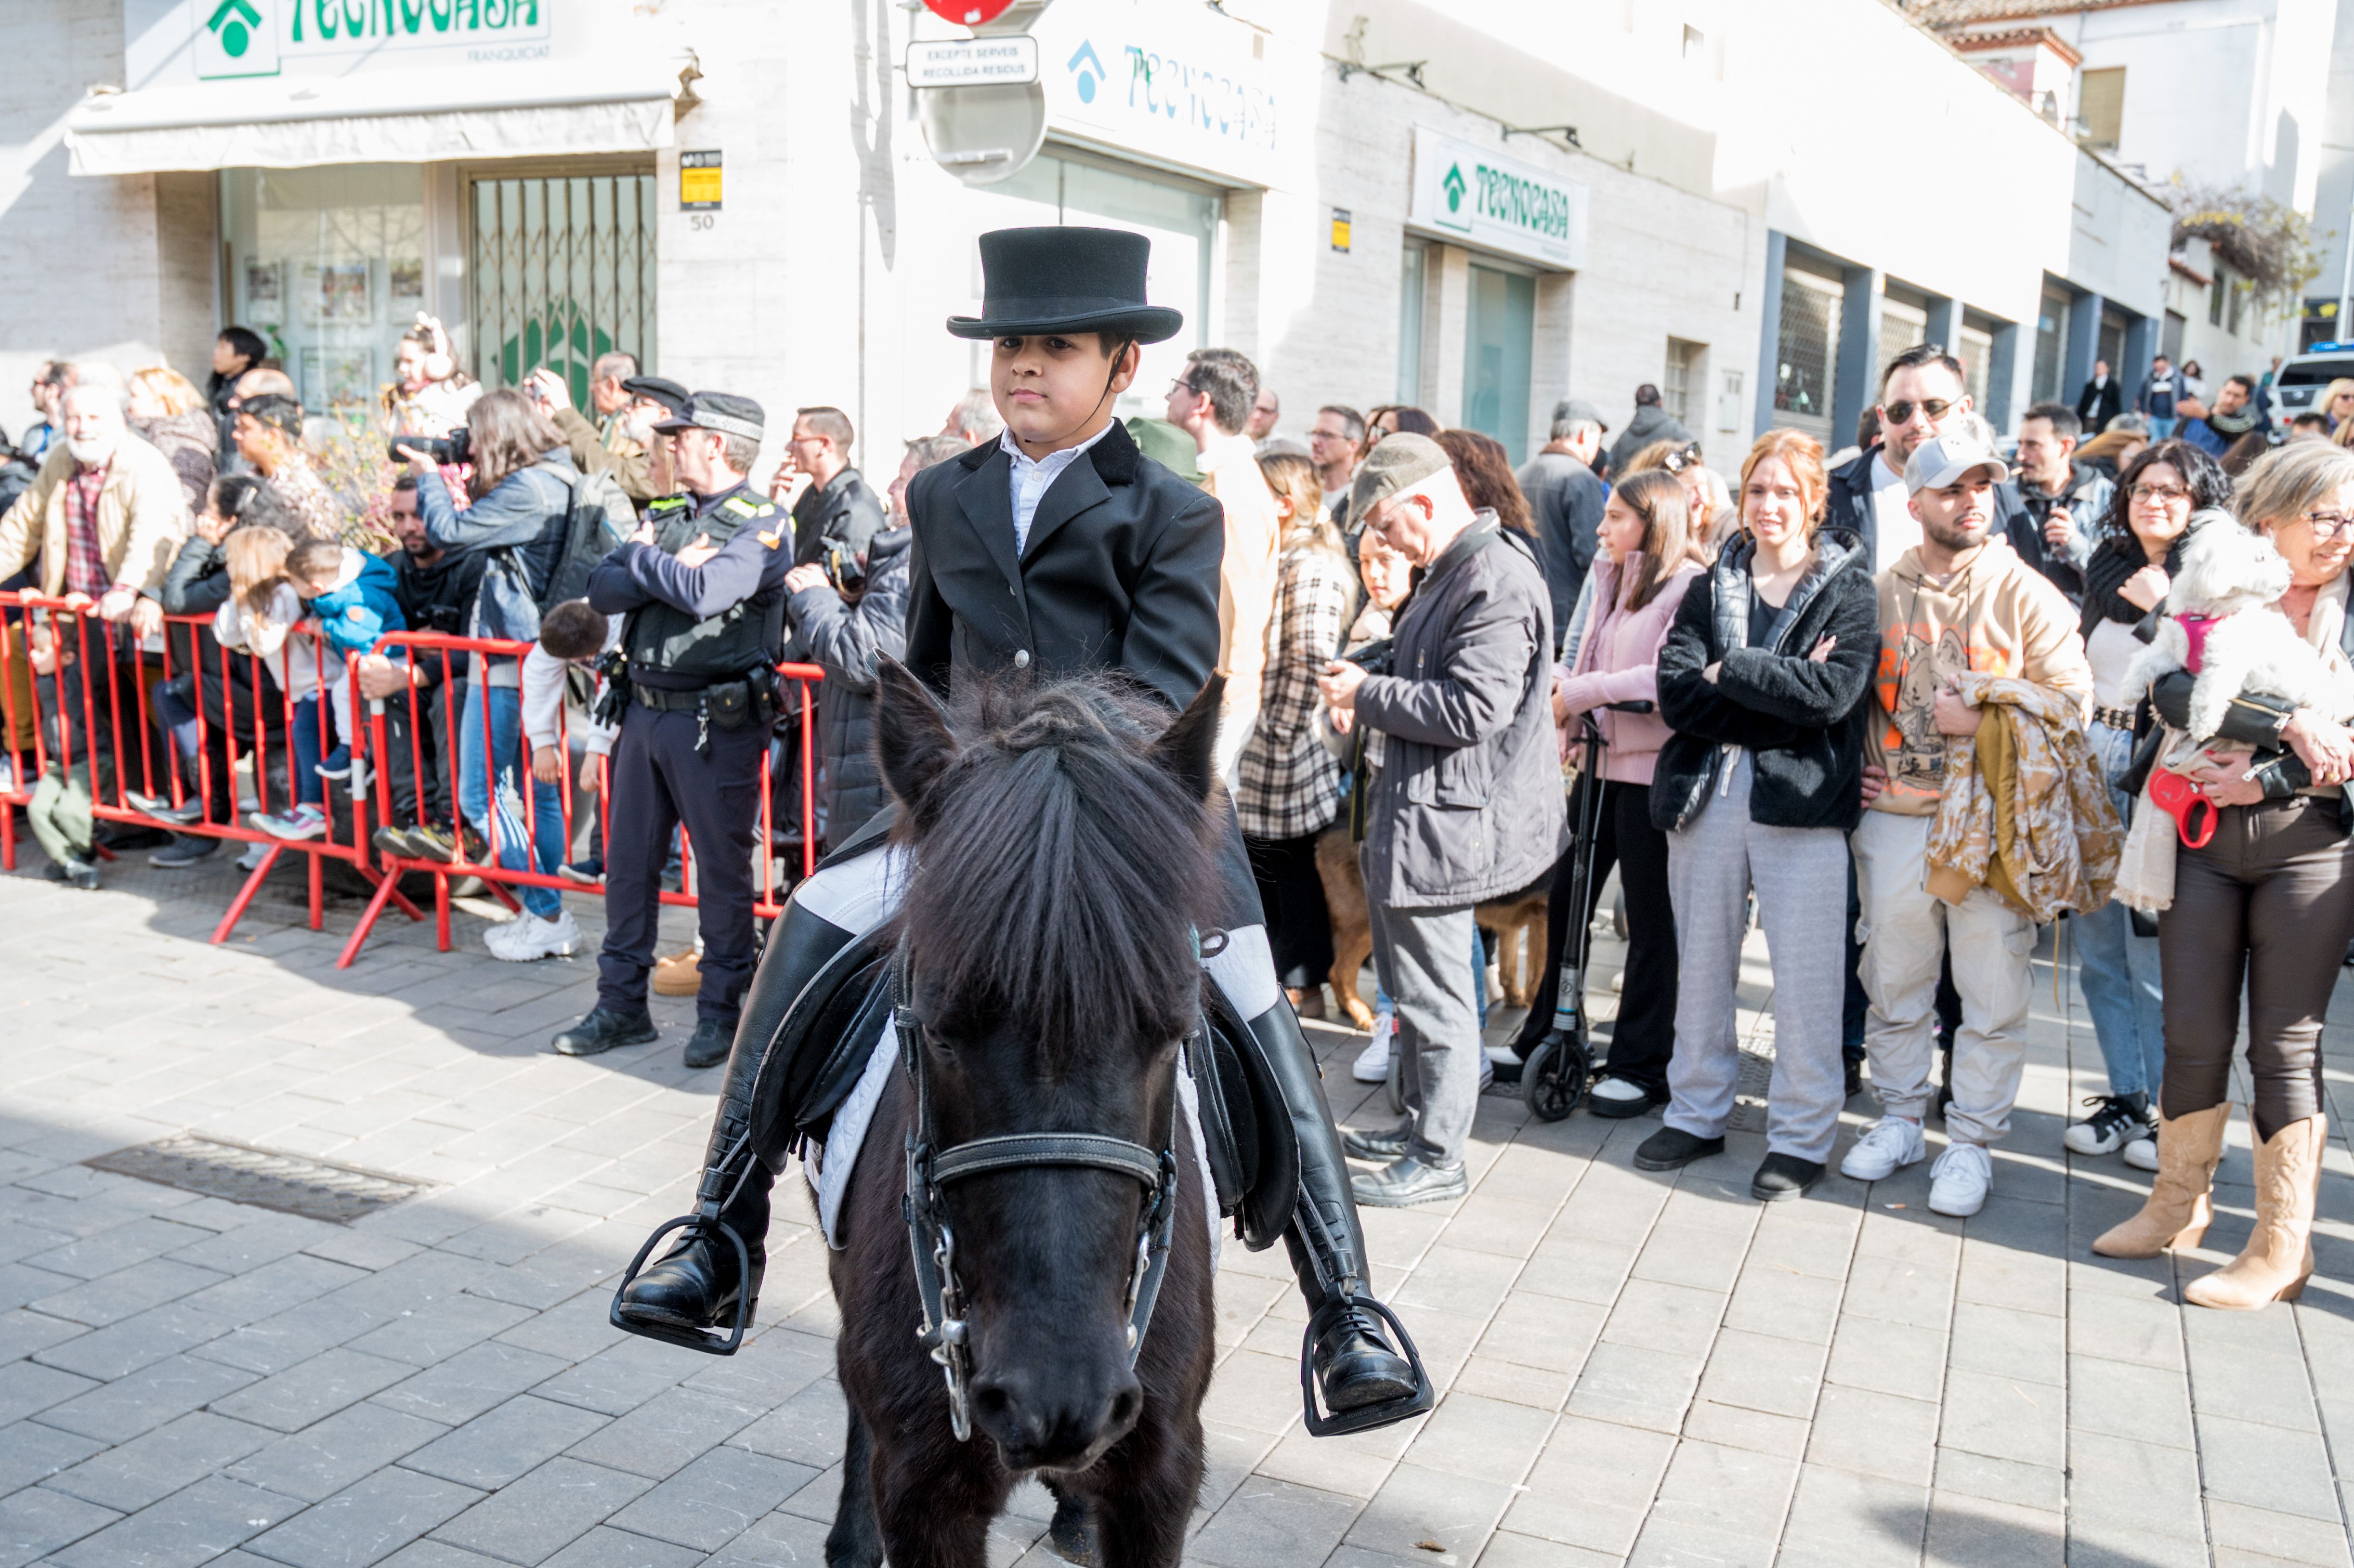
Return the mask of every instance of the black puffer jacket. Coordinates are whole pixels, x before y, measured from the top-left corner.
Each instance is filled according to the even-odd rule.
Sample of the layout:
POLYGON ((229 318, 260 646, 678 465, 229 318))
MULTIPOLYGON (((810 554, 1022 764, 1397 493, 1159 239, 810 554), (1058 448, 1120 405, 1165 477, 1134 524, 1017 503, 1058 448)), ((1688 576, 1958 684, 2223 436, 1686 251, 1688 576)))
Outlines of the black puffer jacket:
POLYGON ((887 796, 874 753, 874 693, 880 659, 905 659, 911 529, 903 526, 873 535, 867 545, 864 594, 854 605, 847 602, 829 582, 800 591, 788 601, 787 615, 792 632, 786 657, 822 665, 826 674, 816 709, 828 844, 837 846, 885 805, 887 796))
POLYGON ((1660 715, 1674 731, 1659 755, 1650 796, 1654 824, 1668 831, 1686 827, 1705 806, 1720 778, 1726 745, 1752 752, 1751 820, 1767 826, 1853 829, 1861 815, 1861 767, 1869 719, 1865 699, 1881 649, 1876 592, 1863 546, 1850 534, 1828 529, 1818 535, 1818 560, 1777 614, 1763 647, 1749 646, 1753 547, 1745 537, 1733 544, 1712 569, 1686 593, 1657 662, 1660 715), (1818 663, 1806 655, 1826 633, 1837 641, 1827 661, 1818 663), (1713 683, 1702 673, 1712 662, 1723 665, 1713 683))

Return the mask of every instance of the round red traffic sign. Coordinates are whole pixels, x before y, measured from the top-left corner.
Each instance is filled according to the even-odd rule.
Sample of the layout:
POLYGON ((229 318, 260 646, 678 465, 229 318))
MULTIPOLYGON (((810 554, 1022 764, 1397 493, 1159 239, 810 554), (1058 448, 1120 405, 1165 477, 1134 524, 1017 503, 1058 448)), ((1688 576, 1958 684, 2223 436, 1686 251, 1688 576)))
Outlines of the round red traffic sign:
POLYGON ((1012 0, 924 0, 927 9, 948 22, 962 26, 978 26, 994 20, 1011 6, 1012 0))

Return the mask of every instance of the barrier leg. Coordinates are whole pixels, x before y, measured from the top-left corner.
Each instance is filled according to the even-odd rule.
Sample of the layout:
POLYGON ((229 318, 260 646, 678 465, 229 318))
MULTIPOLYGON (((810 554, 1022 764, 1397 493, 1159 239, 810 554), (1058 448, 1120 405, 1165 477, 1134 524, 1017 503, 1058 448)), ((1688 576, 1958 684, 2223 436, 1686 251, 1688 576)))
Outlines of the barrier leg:
POLYGON ((437 867, 434 875, 438 951, 446 952, 451 950, 450 882, 447 873, 437 867))
POLYGON ((216 945, 225 944, 274 865, 276 860, 283 851, 283 845, 272 844, 267 850, 261 862, 249 875, 214 934, 211 941, 216 945))
POLYGON ((323 896, 322 855, 306 853, 309 907, 309 928, 316 932, 323 928, 323 896))
MULTIPOLYGON (((335 967, 340 969, 351 967, 388 899, 397 894, 398 873, 393 871, 377 879, 375 894, 337 959, 335 967)), ((412 917, 418 917, 412 909, 412 917)))

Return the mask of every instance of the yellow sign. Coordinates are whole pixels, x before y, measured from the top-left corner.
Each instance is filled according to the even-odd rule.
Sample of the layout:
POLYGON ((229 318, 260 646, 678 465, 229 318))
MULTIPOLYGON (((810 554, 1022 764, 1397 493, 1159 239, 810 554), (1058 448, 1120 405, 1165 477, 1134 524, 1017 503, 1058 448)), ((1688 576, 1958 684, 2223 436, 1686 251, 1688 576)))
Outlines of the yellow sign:
POLYGON ((714 151, 682 152, 680 165, 680 205, 683 211, 707 211, 720 209, 722 195, 721 152, 714 151))
POLYGON ((1348 209, 1331 209, 1331 248, 1334 252, 1346 253, 1351 250, 1352 228, 1352 214, 1348 209))

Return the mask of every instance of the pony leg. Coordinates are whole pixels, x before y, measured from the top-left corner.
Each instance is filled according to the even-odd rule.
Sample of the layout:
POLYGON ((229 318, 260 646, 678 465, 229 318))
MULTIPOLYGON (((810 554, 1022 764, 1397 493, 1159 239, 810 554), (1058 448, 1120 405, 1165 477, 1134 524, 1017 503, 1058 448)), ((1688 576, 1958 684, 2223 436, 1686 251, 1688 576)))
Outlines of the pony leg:
POLYGON ((989 1515, 957 1511, 946 1506, 938 1493, 918 1485, 896 1488, 886 1486, 876 1500, 882 1542, 890 1568, 986 1568, 989 1515))
POLYGON ((826 1568, 881 1568, 884 1553, 874 1505, 871 1470, 872 1437, 854 1404, 848 1411, 842 1489, 836 1517, 826 1540, 826 1568))
POLYGON ((1191 1444, 1171 1438, 1163 1443, 1161 1458, 1119 1497, 1099 1497, 1093 1510, 1097 1518, 1100 1568, 1178 1568, 1194 1499, 1198 1494, 1203 1470, 1198 1421, 1191 1444))

